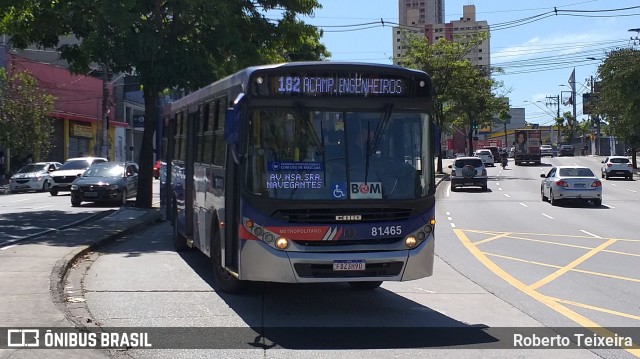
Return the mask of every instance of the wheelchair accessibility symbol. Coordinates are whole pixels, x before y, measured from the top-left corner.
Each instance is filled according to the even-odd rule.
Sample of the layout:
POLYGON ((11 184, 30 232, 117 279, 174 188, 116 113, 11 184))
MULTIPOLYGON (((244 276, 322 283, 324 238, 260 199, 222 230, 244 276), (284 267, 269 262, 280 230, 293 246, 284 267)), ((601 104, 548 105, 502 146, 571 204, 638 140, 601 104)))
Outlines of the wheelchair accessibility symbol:
POLYGON ((333 197, 338 199, 345 198, 346 198, 347 195, 346 190, 346 185, 344 184, 332 184, 333 189, 334 187, 333 193, 333 197))

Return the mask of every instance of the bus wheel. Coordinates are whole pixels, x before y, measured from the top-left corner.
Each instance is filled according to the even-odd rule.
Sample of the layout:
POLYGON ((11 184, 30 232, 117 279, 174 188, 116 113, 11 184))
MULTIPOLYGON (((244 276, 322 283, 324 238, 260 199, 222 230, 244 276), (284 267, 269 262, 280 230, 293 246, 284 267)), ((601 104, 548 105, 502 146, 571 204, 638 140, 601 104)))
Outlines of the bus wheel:
POLYGON ((172 214, 173 240, 174 248, 176 252, 186 251, 189 247, 186 242, 186 238, 179 233, 178 226, 178 218, 177 220, 178 214, 177 207, 174 202, 172 214))
POLYGON ((360 290, 372 290, 377 288, 380 287, 383 282, 381 281, 373 281, 365 282, 367 281, 363 282, 349 282, 349 285, 353 288, 351 289, 360 290))
POLYGON ((214 229, 214 233, 211 237, 212 242, 211 245, 211 259, 213 275, 219 289, 223 292, 231 294, 238 294, 243 292, 246 288, 246 282, 240 280, 224 268, 221 266, 221 239, 219 233, 219 231, 214 229))

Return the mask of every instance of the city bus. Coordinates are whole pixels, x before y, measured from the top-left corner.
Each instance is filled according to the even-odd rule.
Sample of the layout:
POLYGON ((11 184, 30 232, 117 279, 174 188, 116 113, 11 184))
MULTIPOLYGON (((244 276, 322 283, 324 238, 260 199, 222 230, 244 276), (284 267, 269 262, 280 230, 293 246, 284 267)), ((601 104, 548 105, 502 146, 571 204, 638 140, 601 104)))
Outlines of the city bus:
POLYGON ((175 249, 180 251, 195 247, 210 257, 215 280, 221 291, 232 293, 241 291, 249 281, 295 283, 344 282, 356 289, 376 289, 384 281, 409 281, 432 275, 434 256, 435 198, 434 150, 439 147, 431 119, 432 85, 429 75, 424 72, 390 65, 326 62, 293 62, 247 68, 187 95, 167 105, 163 115, 168 134, 165 146, 169 178, 167 203, 172 224, 175 249))

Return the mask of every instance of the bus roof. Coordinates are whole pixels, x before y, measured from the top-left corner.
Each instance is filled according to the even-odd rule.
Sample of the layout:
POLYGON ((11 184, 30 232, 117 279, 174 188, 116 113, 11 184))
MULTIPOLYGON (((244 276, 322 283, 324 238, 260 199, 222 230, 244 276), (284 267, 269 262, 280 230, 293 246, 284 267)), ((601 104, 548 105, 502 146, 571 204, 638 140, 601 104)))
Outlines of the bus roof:
POLYGON ((391 72, 404 72, 408 76, 427 76, 424 71, 406 68, 397 65, 372 63, 333 61, 305 61, 303 62, 292 62, 254 66, 248 67, 197 90, 171 103, 171 109, 180 109, 189 103, 212 96, 222 90, 235 86, 241 86, 243 92, 247 92, 247 86, 249 79, 254 72, 267 69, 279 69, 285 71, 290 71, 297 70, 301 67, 305 68, 312 72, 314 68, 320 68, 323 70, 335 71, 344 69, 391 72))

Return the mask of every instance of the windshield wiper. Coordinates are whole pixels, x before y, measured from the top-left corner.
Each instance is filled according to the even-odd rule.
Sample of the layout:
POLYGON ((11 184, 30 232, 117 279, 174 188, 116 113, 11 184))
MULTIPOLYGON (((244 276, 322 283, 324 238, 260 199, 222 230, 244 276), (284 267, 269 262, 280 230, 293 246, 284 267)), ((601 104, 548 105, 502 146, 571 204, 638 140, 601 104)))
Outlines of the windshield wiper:
POLYGON ((392 112, 393 108, 393 104, 387 104, 385 110, 384 116, 380 122, 379 122, 373 137, 373 146, 370 148, 368 148, 368 155, 373 154, 379 144, 381 138, 389 122, 392 112))
POLYGON ((322 144, 319 136, 318 136, 310 119, 305 115, 306 113, 301 105, 297 103, 296 110, 301 119, 302 124, 305 126, 305 130, 310 134, 310 138, 315 148, 315 149, 319 149, 319 153, 317 150, 316 153, 319 154, 324 153, 324 149, 323 142, 322 144))

